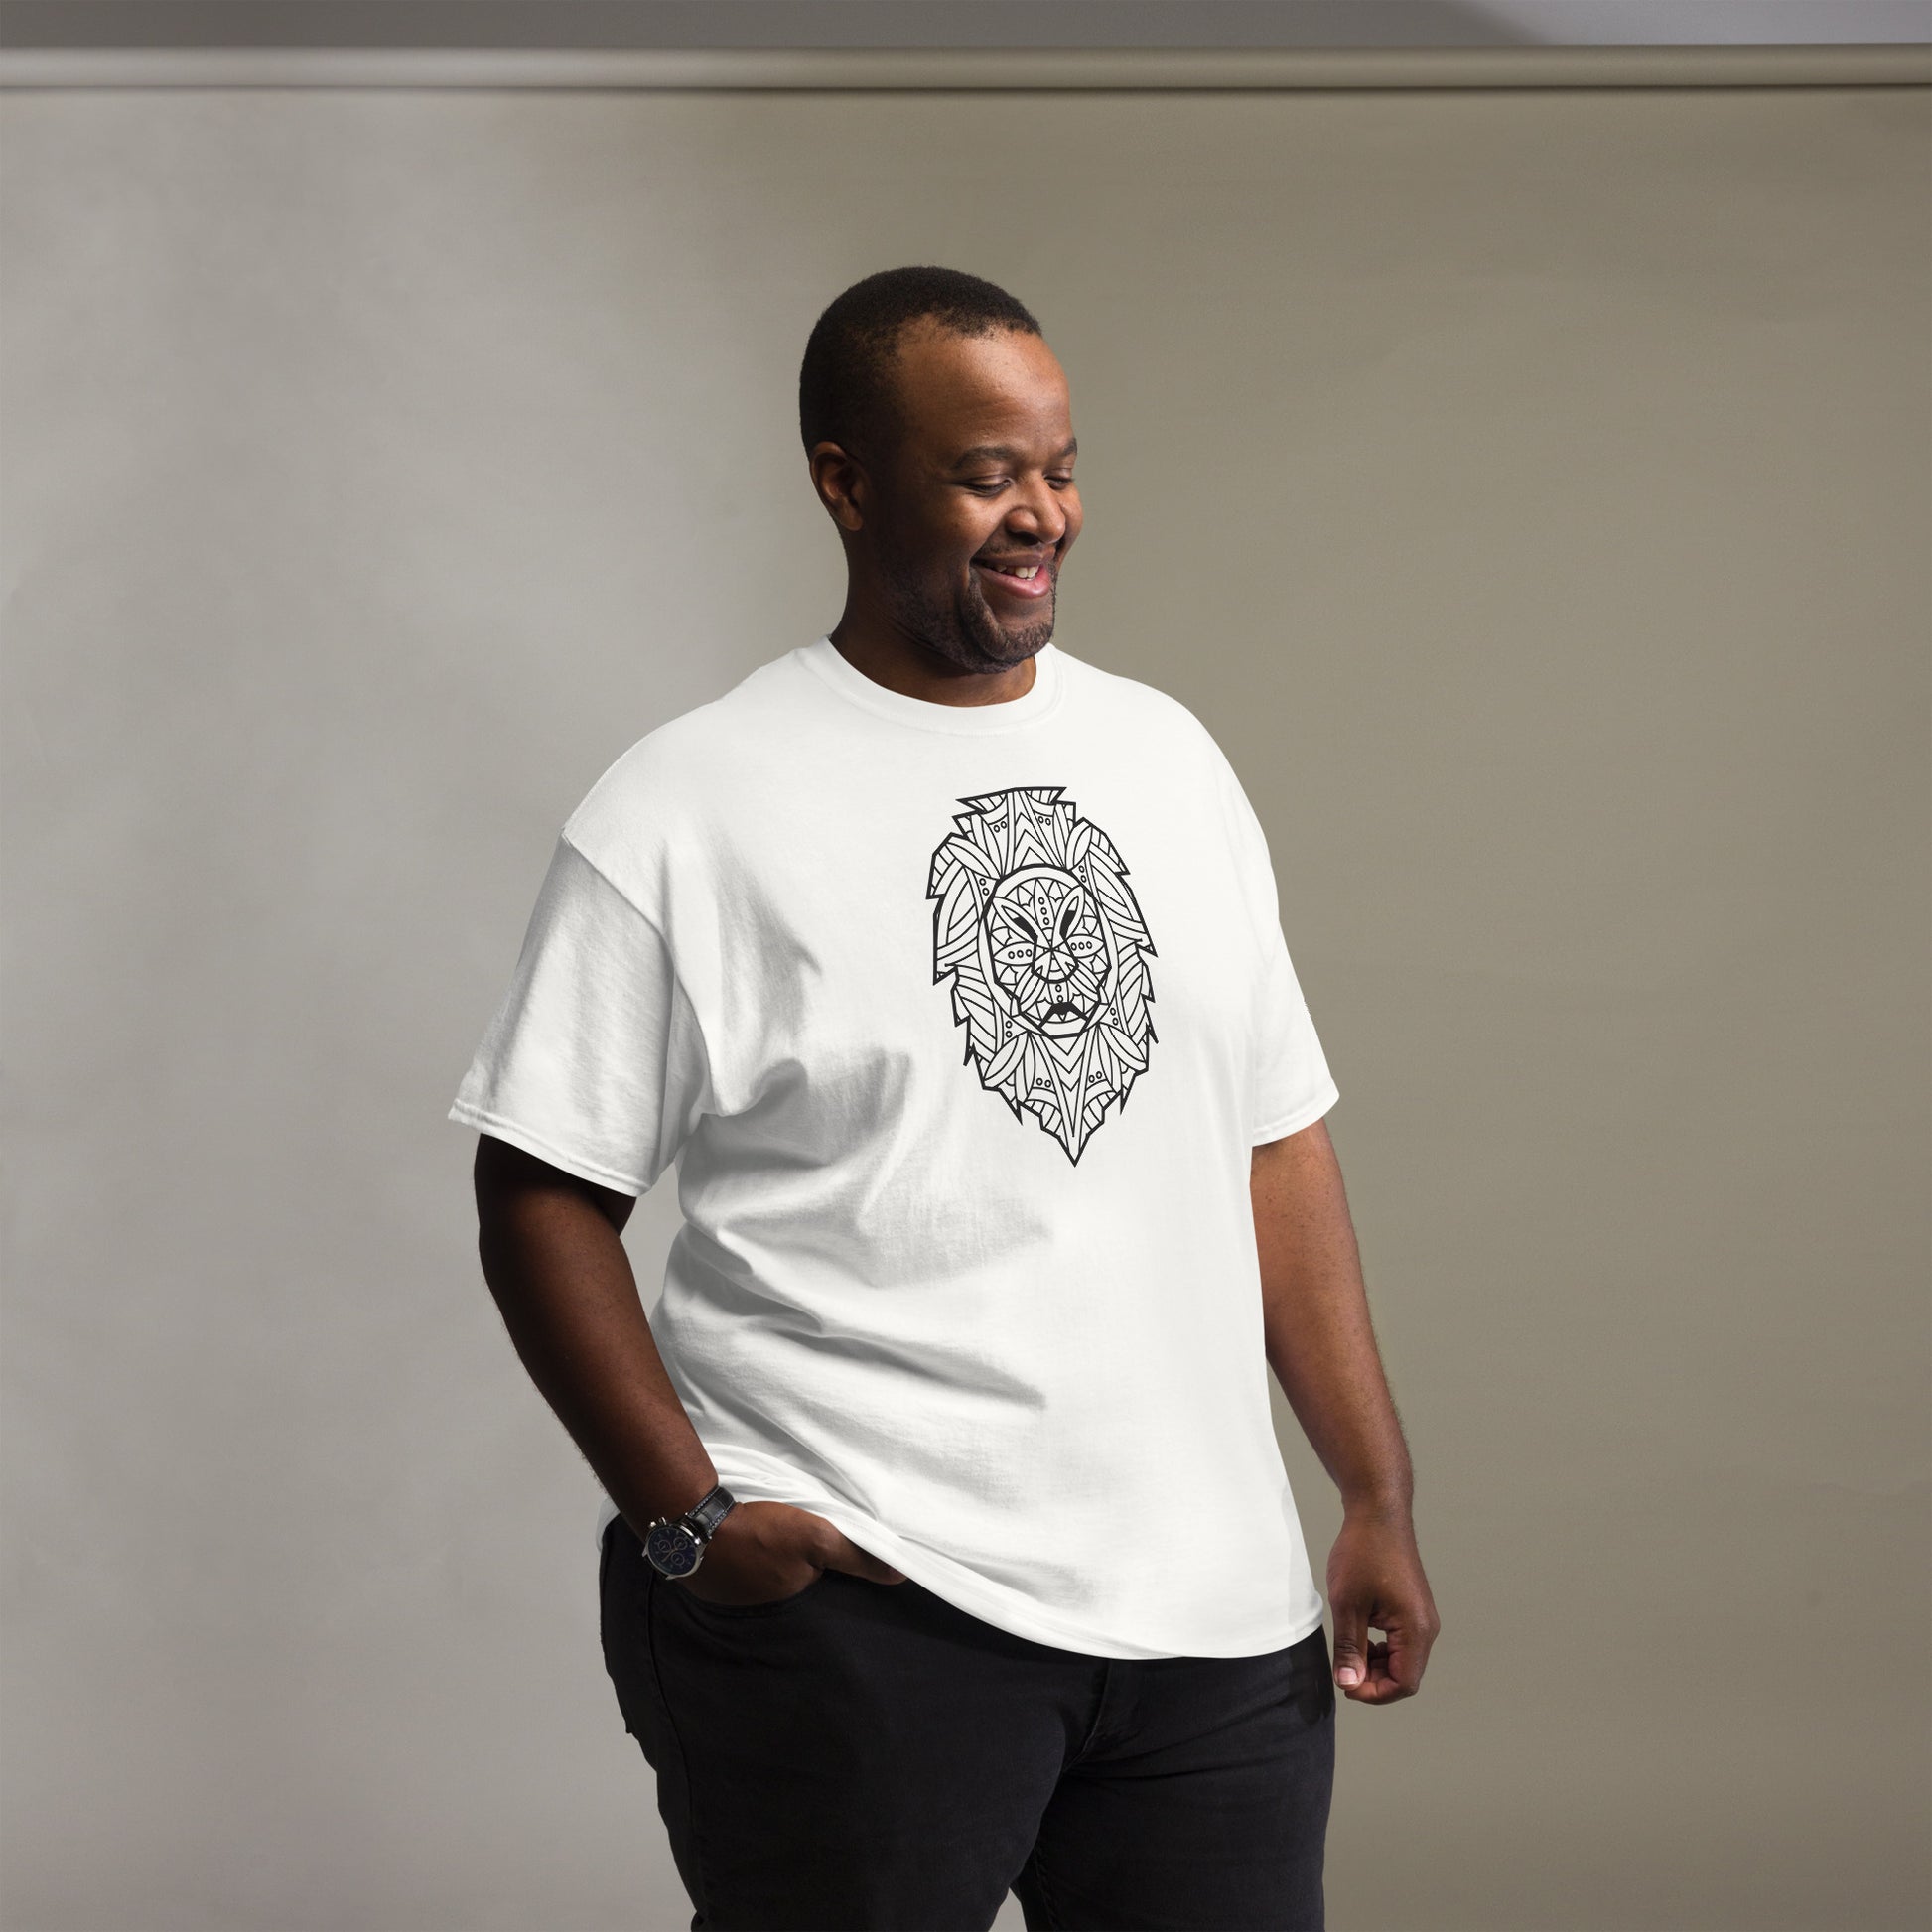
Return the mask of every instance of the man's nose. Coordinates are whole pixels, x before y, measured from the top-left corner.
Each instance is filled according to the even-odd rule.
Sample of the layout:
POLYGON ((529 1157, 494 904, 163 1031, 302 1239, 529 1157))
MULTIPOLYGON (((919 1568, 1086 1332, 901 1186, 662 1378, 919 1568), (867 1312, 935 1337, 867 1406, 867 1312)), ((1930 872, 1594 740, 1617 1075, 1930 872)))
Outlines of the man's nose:
POLYGON ((1043 478, 1025 491, 1023 498, 1011 514, 1007 528, 1016 538, 1049 547, 1056 546, 1064 534, 1068 519, 1054 491, 1043 478))

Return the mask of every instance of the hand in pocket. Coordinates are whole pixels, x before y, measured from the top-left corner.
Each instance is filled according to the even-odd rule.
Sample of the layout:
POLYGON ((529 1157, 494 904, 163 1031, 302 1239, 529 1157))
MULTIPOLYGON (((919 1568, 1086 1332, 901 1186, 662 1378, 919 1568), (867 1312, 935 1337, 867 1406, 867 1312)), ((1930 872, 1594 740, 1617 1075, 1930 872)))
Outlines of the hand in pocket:
POLYGON ((843 1570, 881 1584, 905 1582, 903 1574, 860 1547, 822 1516, 772 1500, 737 1503, 714 1532, 697 1569, 674 1583, 704 1602, 730 1607, 749 1607, 777 1602, 808 1588, 828 1569, 843 1570))

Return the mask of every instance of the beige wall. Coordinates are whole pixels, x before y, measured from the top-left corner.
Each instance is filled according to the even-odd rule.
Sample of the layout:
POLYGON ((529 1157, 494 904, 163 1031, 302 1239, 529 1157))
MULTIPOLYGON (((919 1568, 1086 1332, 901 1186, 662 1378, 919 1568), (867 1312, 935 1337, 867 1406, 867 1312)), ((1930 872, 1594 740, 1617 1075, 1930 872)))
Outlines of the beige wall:
MULTIPOLYGON (((513 1358, 473 1259, 465 1136, 442 1113, 507 974, 556 825, 625 744, 834 621, 843 581, 794 437, 795 366, 818 308, 873 268, 929 259, 991 275, 1035 308, 1072 380, 1088 524, 1064 586, 1061 644, 1180 696, 1228 748, 1271 831, 1289 938, 1344 1097, 1331 1117, 1419 1481, 1418 1522, 1446 1626, 1422 1697, 1386 1712, 1341 1706, 1330 1921, 1341 1928, 1888 1928, 1927 1914, 1925 1315, 1928 93, 1830 89, 1149 96, 182 92, 13 95, 5 101, 7 1108, 5 1923, 24 1932, 685 1927, 690 1914, 596 1651, 592 1480, 513 1358)), ((1283 1407, 1284 1441, 1318 1574, 1337 1518, 1329 1487, 1283 1407)), ((676 1204, 660 1189, 629 1236, 649 1301, 676 1204)))

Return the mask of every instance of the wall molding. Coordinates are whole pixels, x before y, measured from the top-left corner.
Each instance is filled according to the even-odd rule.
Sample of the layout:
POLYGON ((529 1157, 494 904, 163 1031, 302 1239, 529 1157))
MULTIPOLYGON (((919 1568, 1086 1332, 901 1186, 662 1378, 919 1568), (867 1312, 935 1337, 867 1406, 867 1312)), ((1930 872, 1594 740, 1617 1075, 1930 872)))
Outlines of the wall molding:
POLYGON ((1128 49, 0 49, 0 89, 421 89, 935 91, 971 90, 1254 91, 1506 88, 1922 87, 1932 85, 1932 46, 1917 43, 1465 48, 1128 49))

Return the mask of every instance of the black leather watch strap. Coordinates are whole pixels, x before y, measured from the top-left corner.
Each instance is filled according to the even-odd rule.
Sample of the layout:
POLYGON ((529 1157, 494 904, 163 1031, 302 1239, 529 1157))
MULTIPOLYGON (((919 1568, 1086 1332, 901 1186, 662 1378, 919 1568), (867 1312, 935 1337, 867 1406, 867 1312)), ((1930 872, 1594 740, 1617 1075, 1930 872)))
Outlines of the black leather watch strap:
POLYGON ((729 1511, 736 1506, 736 1500, 722 1483, 715 1486, 699 1502, 683 1513, 683 1517, 707 1542, 729 1511))

